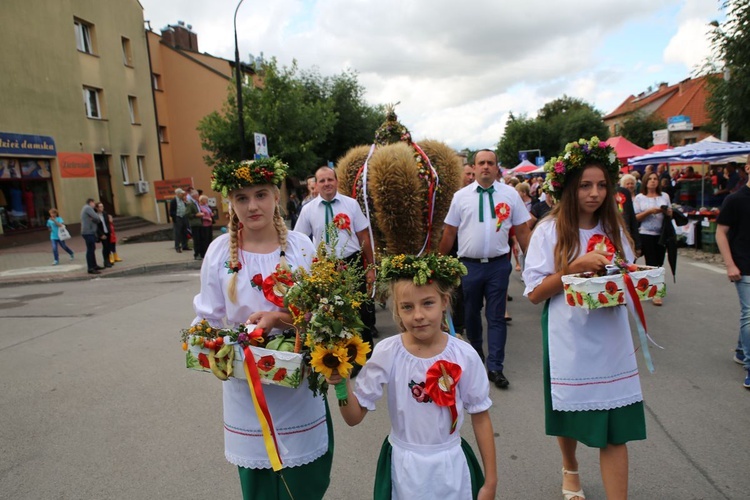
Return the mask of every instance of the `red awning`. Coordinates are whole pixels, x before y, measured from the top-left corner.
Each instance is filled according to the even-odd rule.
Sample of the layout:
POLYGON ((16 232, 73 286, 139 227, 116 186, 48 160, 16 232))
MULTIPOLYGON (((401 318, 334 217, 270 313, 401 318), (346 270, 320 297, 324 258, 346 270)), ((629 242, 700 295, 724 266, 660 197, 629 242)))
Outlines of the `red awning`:
POLYGON ((621 136, 615 136, 605 141, 608 145, 613 147, 616 152, 618 160, 625 164, 629 158, 643 155, 648 153, 648 151, 640 147, 621 136))

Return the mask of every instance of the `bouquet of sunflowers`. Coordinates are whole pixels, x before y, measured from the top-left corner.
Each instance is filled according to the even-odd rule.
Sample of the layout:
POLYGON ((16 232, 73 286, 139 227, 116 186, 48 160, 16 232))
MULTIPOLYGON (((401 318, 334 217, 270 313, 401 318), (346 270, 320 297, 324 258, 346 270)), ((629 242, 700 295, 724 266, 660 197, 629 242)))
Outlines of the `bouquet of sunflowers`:
MULTIPOLYGON (((325 244, 321 242, 309 271, 299 267, 294 273, 294 284, 285 295, 284 303, 292 313, 295 327, 309 352, 309 360, 312 371, 308 378, 309 384, 314 393, 323 392, 328 388, 324 377, 330 377, 336 369, 343 379, 348 378, 355 364, 364 365, 367 353, 372 349, 369 344, 362 341, 361 331, 364 327, 359 312, 362 303, 369 299, 365 293, 359 291, 359 287, 364 278, 364 268, 357 264, 349 265, 333 253, 326 250, 325 244)), ((336 386, 336 394, 341 406, 347 405, 346 383, 342 382, 336 386)), ((331 242, 331 247, 335 249, 335 242, 331 242)))

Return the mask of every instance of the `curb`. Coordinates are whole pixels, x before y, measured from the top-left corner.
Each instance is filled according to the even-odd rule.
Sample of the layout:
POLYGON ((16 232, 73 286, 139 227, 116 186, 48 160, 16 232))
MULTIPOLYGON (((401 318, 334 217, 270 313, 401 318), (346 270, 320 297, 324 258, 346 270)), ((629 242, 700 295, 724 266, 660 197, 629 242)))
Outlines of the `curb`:
POLYGON ((193 261, 169 263, 160 263, 140 265, 117 270, 113 269, 99 275, 89 275, 89 273, 65 275, 45 275, 34 277, 28 277, 20 276, 6 280, 0 280, 0 284, 4 287, 63 282, 72 282, 92 280, 102 278, 102 279, 140 275, 152 272, 157 273, 180 270, 200 270, 202 261, 193 261))

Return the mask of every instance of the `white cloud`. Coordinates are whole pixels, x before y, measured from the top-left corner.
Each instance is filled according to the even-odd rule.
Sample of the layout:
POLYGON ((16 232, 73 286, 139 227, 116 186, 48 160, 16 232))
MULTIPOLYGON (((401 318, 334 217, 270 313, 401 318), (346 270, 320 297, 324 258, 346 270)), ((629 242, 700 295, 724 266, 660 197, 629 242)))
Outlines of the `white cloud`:
POLYGON ((702 64, 710 54, 710 44, 708 38, 708 34, 709 30, 706 21, 702 19, 690 19, 683 22, 680 26, 677 32, 664 50, 663 58, 666 63, 673 63, 682 64, 691 71, 702 64))

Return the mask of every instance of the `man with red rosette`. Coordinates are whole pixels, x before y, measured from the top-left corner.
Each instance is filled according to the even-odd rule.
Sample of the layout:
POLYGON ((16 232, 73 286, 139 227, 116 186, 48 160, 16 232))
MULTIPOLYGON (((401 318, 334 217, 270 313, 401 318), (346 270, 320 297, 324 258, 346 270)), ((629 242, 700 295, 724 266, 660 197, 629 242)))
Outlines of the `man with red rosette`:
POLYGON ((468 274, 462 278, 466 332, 469 340, 484 361, 481 311, 486 302, 485 316, 488 324, 488 355, 486 361, 489 380, 499 388, 506 389, 510 383, 503 373, 507 327, 505 316, 505 299, 508 289, 511 266, 507 255, 510 251, 508 231, 512 225, 524 255, 528 245, 530 232, 527 222, 531 217, 518 193, 514 188, 496 181, 498 170, 497 157, 493 151, 485 149, 477 152, 474 159, 476 181, 455 193, 445 222, 443 234, 438 251, 445 256, 449 253, 454 241, 458 237, 458 257, 468 270, 468 274))
MULTIPOLYGON (((374 264, 374 257, 369 234, 369 223, 356 200, 338 192, 339 183, 335 171, 327 166, 321 166, 315 173, 316 187, 319 195, 303 206, 294 229, 311 237, 316 248, 324 240, 330 250, 329 240, 332 235, 327 229, 331 226, 336 233, 336 255, 349 263, 356 263, 359 259, 360 265, 374 264)), ((362 333, 362 340, 373 345, 373 330, 375 323, 375 312, 373 303, 369 301, 360 308, 360 314, 365 327, 362 333)), ((371 267, 366 273, 366 283, 361 283, 361 290, 366 291, 375 281, 375 270, 371 267)), ((356 366, 352 376, 356 376, 360 367, 356 366)))

